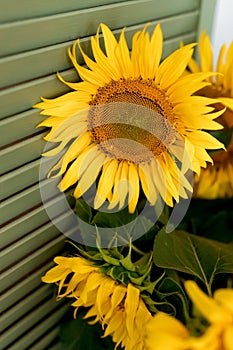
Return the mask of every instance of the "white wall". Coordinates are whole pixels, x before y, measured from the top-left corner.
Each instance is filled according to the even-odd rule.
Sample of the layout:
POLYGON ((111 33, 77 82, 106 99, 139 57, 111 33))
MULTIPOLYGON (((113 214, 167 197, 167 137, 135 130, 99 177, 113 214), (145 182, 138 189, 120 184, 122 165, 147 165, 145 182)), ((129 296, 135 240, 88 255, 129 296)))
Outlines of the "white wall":
POLYGON ((220 47, 221 47, 223 43, 226 43, 228 48, 230 43, 233 39, 233 0, 217 0, 217 2, 214 19, 213 23, 213 27, 212 31, 211 40, 213 47, 215 62, 216 62, 220 47))

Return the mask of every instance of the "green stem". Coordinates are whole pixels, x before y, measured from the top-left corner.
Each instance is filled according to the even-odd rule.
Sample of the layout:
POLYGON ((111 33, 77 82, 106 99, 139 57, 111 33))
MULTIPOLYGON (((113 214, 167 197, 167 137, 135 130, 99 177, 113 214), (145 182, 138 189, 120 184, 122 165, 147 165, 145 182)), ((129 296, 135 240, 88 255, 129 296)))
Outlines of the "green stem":
POLYGON ((121 236, 119 234, 118 236, 122 241, 128 245, 131 244, 132 249, 140 255, 144 256, 145 254, 144 252, 139 249, 135 246, 134 247, 133 243, 129 242, 121 236))

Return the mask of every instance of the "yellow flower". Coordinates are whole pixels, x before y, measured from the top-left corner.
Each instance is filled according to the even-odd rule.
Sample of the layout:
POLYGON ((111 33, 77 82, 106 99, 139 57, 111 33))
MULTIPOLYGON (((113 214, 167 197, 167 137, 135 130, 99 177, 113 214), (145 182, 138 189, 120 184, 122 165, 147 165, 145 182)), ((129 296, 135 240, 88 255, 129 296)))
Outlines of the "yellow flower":
POLYGON ((116 281, 100 272, 100 268, 95 266, 90 262, 80 257, 66 258, 68 257, 56 257, 54 261, 57 265, 46 273, 46 275, 42 277, 42 281, 48 283, 58 283, 58 299, 65 297, 75 298, 76 299, 72 304, 75 308, 75 316, 79 307, 90 307, 89 311, 86 313, 85 318, 94 317, 96 318, 89 323, 93 324, 99 321, 105 329, 104 336, 111 335, 113 340, 116 344, 116 348, 119 344, 127 350, 145 350, 144 337, 144 325, 152 317, 140 295, 140 291, 131 284, 125 286, 117 283, 116 281))
POLYGON ((224 289, 224 288, 216 290, 213 296, 213 298, 209 297, 199 288, 195 282, 191 281, 185 281, 185 287, 188 294, 193 303, 203 316, 210 324, 209 331, 213 330, 213 333, 217 339, 220 345, 218 349, 221 350, 233 350, 233 289, 224 289))
POLYGON ((173 317, 163 313, 157 313, 148 323, 146 330, 146 345, 149 350, 233 350, 233 289, 219 289, 214 294, 214 298, 209 297, 192 281, 186 281, 185 286, 187 293, 194 304, 205 318, 209 321, 210 325, 202 335, 196 337, 192 336, 186 326, 173 317))
MULTIPOLYGON (((217 102, 213 105, 217 111, 225 107, 227 108, 223 115, 222 115, 216 120, 224 126, 223 132, 233 128, 233 41, 232 41, 227 51, 224 43, 220 50, 217 63, 216 72, 220 74, 215 77, 208 78, 209 85, 203 88, 196 93, 197 95, 204 96, 211 98, 216 98, 217 102)), ((214 166, 208 165, 206 169, 202 169, 201 172, 200 177, 196 176, 195 181, 194 196, 197 197, 209 199, 233 197, 233 136, 231 136, 230 142, 227 148, 227 152, 220 151, 212 155, 214 166)), ((194 59, 192 59, 189 65, 191 72, 205 72, 214 70, 213 58, 213 54, 209 36, 203 31, 200 36, 199 52, 200 56, 200 67, 194 59)))
POLYGON ((84 194, 98 178, 98 183, 94 203, 96 210, 108 199, 110 209, 119 206, 119 210, 127 203, 130 212, 134 212, 137 204, 141 187, 151 205, 155 204, 159 194, 168 205, 173 206, 173 200, 179 201, 179 197, 187 198, 187 190, 192 192, 192 187, 184 176, 189 167, 198 174, 201 167, 206 166, 206 162, 211 160, 206 150, 223 148, 222 144, 202 129, 216 130, 222 127, 213 120, 223 112, 210 113, 214 109, 208 106, 213 100, 192 95, 209 83, 204 81, 214 73, 199 73, 188 76, 182 76, 192 55, 194 44, 190 44, 175 51, 160 64, 163 40, 160 27, 158 24, 150 37, 146 27, 133 36, 131 53, 128 47, 123 28, 118 42, 110 29, 102 23, 99 27, 102 31, 105 50, 100 49, 99 32, 90 39, 94 60, 90 59, 82 49, 79 40, 68 53, 82 81, 77 83, 68 83, 59 75, 60 80, 74 90, 60 97, 50 100, 45 99, 35 106, 44 110, 40 113, 49 117, 40 124, 52 128, 45 140, 57 143, 55 148, 44 155, 54 156, 66 147, 66 151, 52 170, 52 174, 56 176, 64 175, 58 188, 63 191, 75 184, 74 197, 78 198, 84 194), (76 60, 77 45, 88 68, 79 65, 76 60))

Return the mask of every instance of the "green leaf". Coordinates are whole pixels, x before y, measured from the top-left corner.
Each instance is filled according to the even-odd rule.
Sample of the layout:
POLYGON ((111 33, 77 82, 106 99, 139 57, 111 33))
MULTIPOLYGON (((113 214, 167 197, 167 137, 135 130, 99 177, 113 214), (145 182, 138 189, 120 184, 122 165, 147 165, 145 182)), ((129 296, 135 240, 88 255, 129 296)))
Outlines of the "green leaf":
MULTIPOLYGON (((211 134, 212 135, 224 144, 227 148, 230 143, 231 139, 233 130, 233 128, 228 128, 230 129, 225 129, 216 131, 212 131, 211 134)), ((212 153, 216 153, 216 150, 215 152, 212 153)))
POLYGON ((86 201, 81 198, 77 199, 76 200, 75 208, 74 210, 77 216, 82 220, 88 223, 92 222, 91 221, 92 216, 92 212, 91 208, 86 202, 86 201))
POLYGON ((116 228, 124 225, 132 221, 136 218, 137 214, 138 213, 131 214, 128 212, 128 208, 124 208, 124 209, 118 212, 110 212, 112 211, 106 212, 100 212, 102 211, 97 212, 93 219, 93 224, 94 224, 100 227, 107 227, 111 228, 116 227, 116 228))
POLYGON ((168 269, 172 269, 192 275, 200 279, 205 285, 210 295, 211 293, 211 286, 216 274, 225 273, 233 273, 233 256, 232 252, 233 246, 232 244, 226 244, 216 241, 204 238, 182 231, 175 231, 169 234, 168 234, 162 229, 155 238, 153 255, 155 264, 160 267, 168 269))
POLYGON ((166 276, 162 281, 157 290, 155 290, 156 295, 161 299, 159 300, 166 300, 170 302, 174 307, 176 310, 176 315, 179 315, 179 319, 182 319, 184 323, 185 322, 189 321, 189 304, 184 290, 177 272, 173 270, 166 270, 166 276))

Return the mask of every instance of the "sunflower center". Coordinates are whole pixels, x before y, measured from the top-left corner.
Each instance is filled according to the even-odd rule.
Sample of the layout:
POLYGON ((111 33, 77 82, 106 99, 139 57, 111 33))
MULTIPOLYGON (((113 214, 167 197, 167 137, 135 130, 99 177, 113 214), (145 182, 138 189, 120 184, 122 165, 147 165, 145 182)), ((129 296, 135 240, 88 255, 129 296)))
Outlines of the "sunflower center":
POLYGON ((88 126, 92 136, 92 141, 97 144, 106 154, 112 158, 128 160, 137 163, 148 161, 153 157, 157 156, 163 152, 175 138, 174 120, 175 120, 172 106, 169 102, 164 92, 151 80, 135 79, 122 79, 119 81, 113 81, 103 87, 99 88, 96 95, 90 104, 91 106, 88 117, 88 126))

